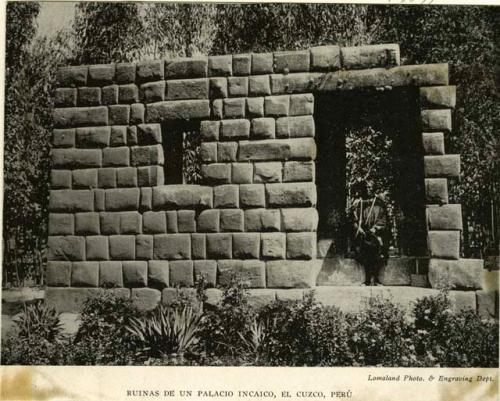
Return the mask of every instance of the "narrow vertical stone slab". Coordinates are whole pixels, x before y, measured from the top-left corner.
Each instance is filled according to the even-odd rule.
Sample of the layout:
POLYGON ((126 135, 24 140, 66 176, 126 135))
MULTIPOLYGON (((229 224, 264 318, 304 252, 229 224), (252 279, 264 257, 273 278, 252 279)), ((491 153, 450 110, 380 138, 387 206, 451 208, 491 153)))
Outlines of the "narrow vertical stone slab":
POLYGON ((458 260, 460 255, 460 231, 428 231, 428 241, 429 252, 431 256, 435 258, 452 259, 458 260))
POLYGON ((425 182, 426 204, 444 204, 448 203, 448 193, 447 178, 426 178, 425 182))
POLYGON ((440 132, 434 133, 422 133, 422 142, 425 154, 430 155, 444 155, 445 153, 444 135, 440 132))

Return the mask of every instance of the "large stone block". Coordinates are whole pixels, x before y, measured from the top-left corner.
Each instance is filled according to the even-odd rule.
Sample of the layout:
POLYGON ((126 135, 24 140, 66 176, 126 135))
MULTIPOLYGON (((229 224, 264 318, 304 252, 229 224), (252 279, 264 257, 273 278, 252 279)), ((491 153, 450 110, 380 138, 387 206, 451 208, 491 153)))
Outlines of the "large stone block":
POLYGON ((426 204, 448 204, 448 193, 447 178, 426 178, 425 182, 426 204))
POLYGON ((207 242, 207 257, 210 259, 230 259, 232 256, 232 235, 226 233, 224 234, 207 234, 206 240, 207 242))
POLYGON ((236 119, 232 120, 225 120, 221 121, 220 130, 220 140, 227 140, 244 139, 249 137, 250 131, 250 121, 246 119, 236 119))
POLYGON ((73 188, 90 189, 97 188, 98 184, 98 179, 97 181, 98 173, 98 169, 83 169, 81 170, 72 170, 72 176, 73 188))
POLYGON ((76 129, 54 129, 52 137, 52 143, 54 147, 75 147, 75 139, 76 129))
POLYGON ((170 260, 191 259, 191 236, 188 234, 159 234, 154 236, 154 250, 153 259, 164 259, 170 260))
POLYGON ((148 286, 154 288, 161 290, 164 288, 169 286, 169 262, 167 261, 150 260, 148 263, 148 286))
POLYGON ((209 80, 206 78, 199 79, 194 79, 172 80, 167 81, 167 100, 195 99, 207 99, 209 94, 209 80))
POLYGON ((304 51, 294 51, 274 52, 274 71, 277 72, 284 72, 284 73, 300 71, 309 71, 310 65, 310 54, 308 49, 304 51))
POLYGON ((226 98, 228 95, 228 91, 227 78, 224 78, 218 77, 216 78, 210 78, 209 81, 209 98, 213 99, 218 98, 218 99, 222 98, 226 98))
POLYGON ((286 241, 286 233, 261 233, 261 241, 262 257, 266 259, 285 259, 286 241))
POLYGON ((47 268, 45 278, 47 286, 58 287, 69 287, 71 283, 71 271, 72 263, 68 261, 49 261, 47 264, 47 268))
POLYGON ((264 110, 266 116, 273 116, 277 117, 289 115, 290 103, 290 96, 286 95, 281 95, 279 96, 268 96, 264 98, 264 110))
POLYGON ((181 261, 175 261, 169 262, 169 276, 170 286, 175 287, 192 287, 194 284, 194 277, 193 262, 190 260, 183 260, 181 261))
POLYGON ((56 88, 54 96, 54 103, 55 107, 72 107, 76 106, 77 100, 77 88, 56 88))
POLYGON ((460 255, 460 231, 429 231, 428 234, 428 240, 427 240, 430 256, 435 258, 454 259, 458 260, 460 255))
POLYGON ((315 162, 304 162, 292 161, 290 162, 285 162, 283 170, 283 182, 298 182, 302 181, 309 182, 307 181, 314 182, 315 180, 315 162))
POLYGON ((139 124, 137 127, 137 134, 138 144, 142 146, 145 145, 153 145, 158 144, 162 142, 162 138, 161 125, 159 124, 139 124))
POLYGON ((99 262, 74 262, 72 265, 71 286, 75 287, 97 287, 99 279, 99 262))
POLYGON ((426 178, 435 177, 460 177, 460 155, 440 155, 438 156, 424 156, 424 170, 426 178))
POLYGON ((271 82, 272 94, 286 94, 310 92, 314 91, 324 77, 324 74, 320 73, 313 73, 305 72, 307 73, 277 74, 271 75, 271 82))
POLYGON ((445 153, 444 136, 442 132, 438 132, 434 133, 422 133, 422 141, 424 153, 428 155, 444 155, 445 153))
POLYGON ((139 310, 145 312, 155 309, 161 300, 161 291, 151 288, 132 288, 131 293, 131 299, 133 303, 139 310))
POLYGON ((424 131, 444 131, 448 132, 451 131, 452 127, 451 111, 447 109, 445 110, 435 109, 437 110, 432 109, 430 110, 422 110, 421 114, 422 126, 424 131))
POLYGON ((292 139, 263 140, 253 141, 240 141, 239 152, 238 157, 239 161, 257 161, 288 160, 292 159, 299 160, 314 160, 316 157, 316 145, 314 139, 310 138, 296 138, 292 139))
POLYGON ((259 259, 260 255, 260 233, 234 233, 233 236, 233 241, 232 245, 233 251, 233 257, 236 259, 259 259))
POLYGON ((269 76, 267 75, 258 75, 249 77, 249 92, 250 96, 266 96, 271 95, 271 90, 269 76))
POLYGON ((300 259, 307 260, 316 258, 317 242, 316 233, 308 232, 303 232, 299 233, 288 233, 287 236, 286 255, 287 259, 300 259))
MULTIPOLYGON (((146 211, 152 210, 152 188, 140 188, 140 200, 139 211, 143 212, 146 211)), ((163 177, 161 173, 159 168, 158 174, 157 183, 161 183, 161 186, 163 183, 163 177)), ((153 170, 154 166, 150 168, 153 170)), ((139 173, 140 169, 138 169, 139 173)))
POLYGON ((234 97, 240 97, 247 96, 248 94, 248 78, 246 77, 230 77, 227 79, 228 83, 228 90, 229 96, 234 97))
POLYGON ((118 85, 108 85, 110 86, 106 86, 101 89, 101 101, 103 105, 109 105, 118 104, 118 85))
POLYGON ((72 174, 71 170, 52 170, 50 174, 51 174, 50 179, 50 189, 67 189, 71 188, 72 178, 72 174))
POLYGON ((219 208, 237 208, 239 205, 239 185, 220 185, 222 186, 217 186, 213 188, 214 194, 214 207, 219 208))
POLYGON ((426 211, 427 225, 429 230, 463 230, 462 219, 462 213, 460 204, 446 204, 448 205, 434 206, 427 206, 426 211))
POLYGON ((136 235, 136 259, 143 260, 151 260, 153 257, 153 235, 136 235))
POLYGON ((85 238, 76 236, 48 236, 48 260, 51 261, 55 260, 66 261, 81 261, 85 260, 85 238))
POLYGON ((48 235, 74 235, 74 214, 57 214, 51 213, 49 214, 48 229, 48 235))
POLYGON ((313 116, 305 115, 307 116, 280 117, 276 121, 276 135, 278 138, 301 137, 315 137, 315 128, 313 116))
POLYGON ((382 44, 380 45, 361 46, 351 47, 347 47, 341 48, 341 53, 342 67, 347 70, 352 69, 360 69, 382 67, 391 67, 400 65, 400 59, 399 44, 382 44))
POLYGON ((202 161, 206 163, 217 162, 217 142, 203 142, 200 146, 200 156, 202 161))
POLYGON ((220 231, 225 232, 238 232, 243 231, 244 225, 244 215, 243 210, 239 209, 224 209, 220 211, 220 231))
POLYGON ((101 89, 96 87, 83 87, 78 89, 78 106, 99 106, 101 103, 101 89))
POLYGON ((116 147, 119 146, 123 146, 127 144, 127 127, 125 126, 113 126, 111 127, 110 136, 110 146, 116 147))
POLYGON ((262 163, 255 163, 254 172, 254 177, 253 179, 254 183, 264 183, 281 182, 282 178, 282 162, 264 162, 262 163))
POLYGON ((159 186, 153 188, 153 207, 156 209, 200 209, 211 208, 213 205, 213 190, 209 187, 193 185, 188 186, 182 185, 169 185, 167 186, 159 186))
POLYGON ((68 108, 55 108, 53 114, 53 118, 55 127, 64 128, 88 126, 93 126, 108 125, 108 108, 104 106, 100 106, 98 107, 90 107, 68 108))
POLYGON ((130 157, 130 148, 125 146, 121 147, 103 149, 103 165, 111 167, 128 166, 130 157))
POLYGON ((200 134, 202 138, 203 141, 218 141, 219 137, 220 123, 220 121, 215 121, 205 120, 200 122, 200 134))
POLYGON ((157 212, 149 211, 143 214, 143 227, 144 233, 151 234, 163 234, 167 232, 166 221, 166 217, 165 212, 161 211, 157 212))
POLYGON ((315 260, 317 266, 316 268, 319 272, 316 281, 316 285, 321 286, 354 286, 363 284, 365 281, 365 269, 356 260, 340 257, 328 257, 324 259, 315 260))
POLYGON ((141 98, 144 103, 148 103, 157 102, 165 100, 166 85, 165 81, 159 81, 155 82, 151 82, 143 84, 140 88, 141 92, 141 98))
POLYGON ((50 190, 49 207, 49 211, 54 212, 72 213, 77 212, 86 212, 94 210, 94 195, 92 191, 88 190, 50 190))
POLYGON ((274 65, 273 53, 262 53, 258 54, 252 54, 252 63, 251 74, 267 74, 273 72, 273 63, 274 65))
POLYGON ((275 119, 267 117, 265 118, 258 118, 252 119, 251 124, 251 137, 257 139, 274 139, 275 135, 275 119))
POLYGON ((130 106, 121 104, 122 105, 112 105, 108 106, 109 114, 109 125, 128 125, 130 120, 130 106))
POLYGON ((340 69, 340 46, 329 45, 331 46, 323 46, 313 47, 310 49, 311 55, 311 71, 332 71, 340 69))
POLYGON ((292 116, 297 116, 312 115, 314 111, 314 96, 311 94, 297 94, 290 96, 290 110, 289 114, 292 116))
POLYGON ((212 77, 213 76, 232 76, 232 55, 223 55, 221 56, 212 56, 208 58, 208 75, 212 77))
POLYGON ((243 184, 252 183, 253 175, 253 163, 232 163, 232 167, 231 182, 234 184, 243 184))
POLYGON ((164 77, 164 62, 161 60, 147 60, 149 61, 138 62, 136 69, 136 77, 139 82, 154 81, 162 80, 164 77))
POLYGON ((245 231, 255 231, 259 232, 274 231, 280 231, 281 227, 280 212, 279 210, 271 209, 262 209, 253 209, 245 210, 244 214, 245 224, 245 231))
POLYGON ((291 208, 289 209, 281 209, 282 221, 282 227, 284 231, 298 232, 305 231, 316 231, 318 223, 318 211, 314 208, 291 208))
POLYGON ((255 207, 265 207, 265 188, 264 184, 242 184, 239 191, 240 197, 240 206, 244 208, 255 207))
POLYGON ((480 290, 476 291, 476 297, 477 311, 479 315, 483 318, 492 319, 490 318, 499 319, 499 309, 498 292, 498 288, 497 291, 488 291, 480 290))
POLYGON ((412 284, 411 276, 416 270, 416 259, 407 257, 390 257, 385 265, 382 266, 378 275, 379 281, 386 286, 408 286, 412 284))
POLYGON ((52 164, 53 168, 71 168, 69 169, 78 168, 101 167, 102 163, 102 151, 98 149, 52 149, 52 164))
POLYGON ((198 232, 219 232, 220 210, 203 210, 199 215, 197 221, 197 226, 198 232))
POLYGON ((207 76, 208 60, 206 57, 198 57, 194 58, 181 58, 170 60, 166 60, 165 65, 165 78, 188 78, 205 77, 207 76))
POLYGON ((135 260, 135 235, 113 235, 109 237, 109 248, 110 258, 113 260, 135 260))
POLYGON ((97 86, 101 86, 106 85, 112 83, 115 75, 115 64, 101 64, 99 65, 93 65, 89 66, 88 79, 89 77, 89 84, 93 84, 97 86))
POLYGON ((254 98, 247 98, 246 101, 246 115, 249 117, 260 117, 264 116, 264 98, 262 97, 256 97, 254 98))
POLYGON ((178 231, 181 233, 187 232, 188 233, 196 232, 195 211, 193 210, 181 210, 177 212, 177 217, 178 231))
POLYGON ((70 67, 62 67, 57 70, 56 75, 56 81, 58 85, 62 87, 65 86, 70 87, 85 86, 87 82, 88 70, 88 66, 72 66, 70 67))
POLYGON ((130 288, 139 287, 146 287, 147 285, 148 264, 144 261, 123 261, 122 264, 124 283, 125 286, 130 288))
POLYGON ((139 204, 140 192, 138 188, 122 188, 120 189, 112 189, 106 190, 105 197, 105 207, 107 211, 130 210, 138 210, 139 204))
POLYGON ((240 118, 245 117, 245 113, 246 99, 242 97, 238 98, 223 99, 223 114, 224 118, 240 118))
POLYGON ((217 144, 217 160, 220 162, 233 162, 237 160, 237 156, 238 144, 237 142, 221 142, 217 144))
POLYGON ((116 169, 116 179, 117 187, 138 187, 137 172, 137 168, 133 167, 124 167, 116 169))
POLYGON ((191 235, 192 257, 194 259, 205 259, 206 257, 206 235, 204 234, 197 234, 193 233, 191 235))
POLYGON ((232 56, 232 60, 233 64, 232 67, 233 75, 237 76, 246 75, 250 75, 251 69, 251 54, 237 54, 232 56))
POLYGON ((122 262, 116 261, 103 261, 99 263, 99 287, 110 288, 119 287, 123 287, 123 283, 122 262))
POLYGON ((202 165, 201 175, 205 183, 215 185, 222 184, 226 184, 231 182, 231 164, 227 163, 214 163, 212 164, 206 164, 202 165))
POLYGON ((100 214, 100 221, 101 233, 105 235, 111 235, 120 234, 120 213, 112 213, 104 212, 100 214))
POLYGON ((140 124, 144 123, 145 118, 145 108, 144 104, 140 103, 135 103, 130 105, 130 124, 140 124))
POLYGON ((131 147, 130 164, 133 166, 141 166, 160 165, 164 165, 164 156, 163 149, 162 145, 154 145, 135 147, 131 147))
POLYGON ((45 301, 48 307, 54 308, 60 313, 70 312, 74 313, 81 312, 83 305, 87 298, 98 295, 100 290, 96 288, 71 288, 51 287, 47 287, 45 295, 45 301))
POLYGON ((109 260, 109 245, 107 236, 88 236, 85 238, 86 242, 86 259, 94 261, 104 261, 109 260))
POLYGON ((454 289, 483 289, 484 285, 484 261, 479 259, 466 259, 452 260, 430 259, 429 264, 428 276, 431 287, 439 289, 443 288, 454 289))
POLYGON ((100 232, 99 217, 99 213, 75 213, 75 230, 76 234, 83 235, 98 235, 100 232))
POLYGON ((315 286, 317 273, 317 267, 313 261, 284 260, 266 261, 266 280, 268 288, 306 288, 315 286))
POLYGON ((424 87, 420 88, 420 102, 423 107, 432 108, 454 108, 456 103, 456 86, 435 86, 433 87, 424 87))
POLYGON ((222 285, 228 284, 233 280, 241 281, 251 288, 258 288, 265 287, 265 263, 258 260, 218 260, 218 283, 222 285))
POLYGON ((269 207, 308 207, 315 206, 317 198, 316 191, 316 187, 314 183, 288 183, 284 184, 266 184, 266 195, 269 207))
POLYGON ((208 100, 177 100, 175 101, 169 101, 146 104, 146 122, 150 123, 157 122, 161 122, 171 120, 187 120, 203 118, 210 118, 210 106, 208 100))

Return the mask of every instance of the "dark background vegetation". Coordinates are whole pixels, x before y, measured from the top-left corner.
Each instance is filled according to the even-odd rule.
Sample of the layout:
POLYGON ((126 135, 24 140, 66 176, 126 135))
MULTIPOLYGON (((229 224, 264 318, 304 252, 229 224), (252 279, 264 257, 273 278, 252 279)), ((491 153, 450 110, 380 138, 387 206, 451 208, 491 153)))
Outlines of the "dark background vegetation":
POLYGON ((447 152, 462 154, 462 178, 453 188, 450 201, 462 203, 465 223, 463 255, 467 257, 484 257, 490 254, 498 254, 498 233, 500 170, 498 163, 500 107, 498 96, 498 53, 499 7, 457 6, 397 6, 320 4, 273 4, 231 5, 143 3, 79 3, 75 8, 75 17, 73 25, 49 38, 37 36, 36 18, 40 9, 38 2, 12 2, 7 5, 5 98, 3 246, 4 252, 3 283, 16 286, 43 283, 43 264, 46 245, 49 188, 51 121, 55 72, 58 66, 116 62, 153 58, 302 49, 319 45, 336 44, 347 46, 383 43, 399 43, 404 64, 449 63, 452 83, 457 85, 457 106, 454 113, 453 132, 447 139, 447 152))

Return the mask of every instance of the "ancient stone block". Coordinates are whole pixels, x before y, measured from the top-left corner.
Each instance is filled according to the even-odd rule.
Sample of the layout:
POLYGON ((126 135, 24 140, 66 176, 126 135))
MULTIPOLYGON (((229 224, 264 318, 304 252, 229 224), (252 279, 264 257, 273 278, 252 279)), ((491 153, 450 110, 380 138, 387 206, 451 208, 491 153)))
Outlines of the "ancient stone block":
POLYGON ((214 207, 219 208, 235 208, 239 206, 239 185, 222 185, 220 186, 214 187, 214 207))
POLYGON ((161 300, 161 293, 159 290, 151 288, 132 288, 131 293, 131 299, 133 303, 138 309, 139 311, 146 312, 155 309, 161 300))
POLYGON ((191 210, 181 210, 177 212, 178 214, 177 218, 178 224, 178 231, 182 233, 183 232, 190 232, 188 233, 196 232, 195 213, 195 211, 191 210))
POLYGON ((254 207, 265 207, 265 189, 264 185, 260 184, 241 184, 240 187, 240 206, 245 208, 254 207))
MULTIPOLYGON (((47 287, 45 299, 48 306, 55 309, 61 313, 69 312, 72 313, 78 313, 82 310, 84 302, 88 297, 97 295, 100 291, 98 288, 67 288, 47 287)), ((121 288, 107 290, 123 298, 129 298, 130 294, 130 290, 121 288)))
POLYGON ((72 170, 72 176, 73 188, 77 188, 88 189, 97 188, 97 169, 85 169, 81 170, 72 170))
POLYGON ((286 235, 283 233, 261 233, 261 241, 262 257, 266 259, 285 259, 286 235))
POLYGON ((145 108, 144 104, 140 103, 135 103, 130 105, 130 124, 140 124, 144 123, 145 119, 145 108))
POLYGON ((141 85, 141 98, 144 103, 148 103, 157 102, 165 100, 166 86, 166 81, 158 81, 156 82, 149 82, 141 85))
POLYGON ((293 161, 284 163, 283 174, 283 182, 287 182, 308 181, 314 182, 315 178, 315 166, 314 162, 298 162, 293 161))
POLYGON ((130 152, 130 148, 125 146, 123 147, 111 148, 107 148, 103 149, 103 165, 106 166, 112 167, 129 166, 130 152))
POLYGON ((206 238, 207 244, 207 257, 210 259, 230 259, 232 256, 232 234, 207 234, 206 238))
POLYGON ((178 306, 187 302, 189 306, 196 310, 197 310, 201 307, 196 297, 196 289, 192 288, 165 288, 162 292, 162 304, 168 306, 178 306))
POLYGON ((78 261, 85 260, 85 241, 84 237, 70 236, 49 236, 48 241, 48 260, 65 260, 78 261))
POLYGON ((209 81, 209 96, 211 99, 218 98, 226 98, 228 95, 228 91, 227 78, 210 78, 209 81))
POLYGON ((422 125, 423 131, 444 131, 448 132, 451 131, 452 126, 451 111, 447 109, 445 110, 438 110, 422 110, 421 115, 422 125))
POLYGON ((75 129, 53 129, 52 143, 54 147, 75 147, 75 129))
POLYGON ((245 98, 227 98, 223 100, 223 110, 224 118, 241 118, 245 116, 245 112, 246 100, 245 98))
MULTIPOLYGON (((140 211, 144 211, 151 210, 152 208, 152 188, 140 188, 140 202, 139 209, 140 211)), ((163 177, 162 177, 158 179, 162 181, 160 181, 163 185, 163 177)))
POLYGON ((108 106, 109 114, 109 125, 128 125, 130 117, 130 106, 121 104, 119 105, 112 105, 108 106))
POLYGON ((300 233, 287 233, 287 242, 286 255, 287 259, 314 259, 316 256, 316 233, 310 232, 304 232, 300 233))
POLYGON ((112 168, 103 168, 98 170, 98 187, 101 188, 115 188, 116 186, 116 169, 112 168))
POLYGON ((142 231, 142 218, 141 214, 136 211, 132 211, 128 212, 123 212, 119 213, 120 221, 120 234, 140 234, 142 231))
POLYGON ((210 77, 215 76, 232 76, 232 55, 224 55, 222 56, 212 56, 208 58, 208 74, 210 77))
POLYGON ((88 77, 90 83, 99 86, 107 85, 113 82, 114 77, 115 73, 115 66, 112 64, 102 64, 98 65, 93 65, 89 66, 88 77))
POLYGON ((164 157, 162 145, 151 145, 147 146, 131 147, 130 164, 133 166, 156 165, 164 165, 164 157))
POLYGON ((231 77, 227 79, 228 81, 228 90, 229 96, 236 97, 240 97, 249 95, 248 94, 248 78, 246 77, 231 77))
POLYGON ((109 260, 109 251, 108 236, 88 236, 85 238, 86 242, 86 259, 89 260, 104 261, 109 260))
POLYGON ((95 206, 94 204, 95 211, 104 211, 105 209, 105 190, 101 189, 93 189, 94 198, 95 206))
POLYGON ((99 271, 99 262, 74 262, 72 265, 71 286, 76 287, 98 287, 99 271))
POLYGON ((428 240, 427 240, 430 256, 436 258, 459 259, 460 249, 460 231, 428 231, 428 240))
MULTIPOLYGON (((162 166, 143 166, 137 168, 137 184, 139 187, 156 186, 164 184, 164 171, 162 166)), ((146 190, 146 188, 141 188, 141 191, 146 190)), ((149 196, 149 200, 151 200, 151 196, 149 196)), ((149 188, 150 193, 152 188, 149 188)), ((150 204, 151 202, 147 203, 150 204)), ((148 207, 151 208, 151 206, 148 207)))
POLYGON ((432 288, 465 289, 483 289, 483 281, 484 261, 479 259, 466 259, 452 260, 430 259, 429 264, 428 278, 432 288))
POLYGON ((406 286, 411 285, 411 276, 416 270, 416 262, 415 258, 401 257, 390 257, 387 261, 381 268, 378 275, 379 281, 385 286, 406 286))
POLYGON ((150 260, 148 263, 148 286, 154 288, 161 290, 164 288, 169 286, 169 261, 164 261, 150 260))
POLYGON ((448 203, 448 199, 447 178, 426 178, 425 181, 426 203, 431 204, 444 204, 448 203))
POLYGON ((67 261, 49 261, 47 264, 47 268, 45 278, 47 286, 62 287, 69 287, 71 283, 71 269, 72 263, 67 261))
POLYGON ((245 231, 255 231, 259 232, 272 231, 280 231, 281 226, 280 215, 279 210, 269 209, 252 209, 248 210, 245 210, 244 215, 245 231))
POLYGON ((271 139, 275 137, 275 120, 272 118, 254 118, 251 123, 251 137, 258 139, 271 139))
POLYGON ((223 118, 223 103, 221 99, 216 99, 211 102, 211 116, 212 118, 221 119, 223 118))
POLYGON ((49 211, 54 212, 65 212, 67 213, 93 211, 94 209, 94 196, 92 191, 84 190, 53 190, 50 192, 49 205, 49 211))
POLYGON ((194 259, 205 259, 206 257, 206 236, 203 234, 191 234, 192 257, 194 259))
POLYGON ((149 61, 145 61, 137 63, 136 72, 137 80, 140 82, 154 81, 158 81, 164 79, 164 62, 161 60, 151 60, 149 61))
POLYGON ((101 89, 101 103, 104 105, 109 105, 118 104, 118 85, 108 85, 110 86, 106 86, 101 89))
POLYGON ((258 288, 265 287, 265 266, 264 262, 257 260, 218 260, 218 282, 223 285, 228 284, 234 279, 244 282, 249 288, 258 288))
POLYGON ((422 133, 422 142, 425 154, 430 155, 445 155, 444 137, 443 133, 439 132, 434 133, 422 133))
POLYGON ((167 85, 167 94, 166 98, 169 100, 192 99, 207 99, 209 94, 209 81, 206 77, 201 79, 168 80, 167 85))
POLYGON ((483 318, 491 319, 492 318, 498 319, 499 315, 498 310, 498 291, 489 291, 478 290, 476 293, 477 313, 483 318))
POLYGON ((424 156, 424 172, 426 178, 433 177, 458 177, 460 174, 460 155, 442 155, 438 156, 424 156))
POLYGON ((72 178, 72 174, 71 170, 52 170, 51 172, 50 185, 51 189, 67 189, 71 188, 72 178))
POLYGON ((311 138, 293 138, 295 139, 280 140, 241 141, 239 145, 239 161, 254 161, 277 160, 287 160, 291 159, 302 160, 314 160, 316 157, 316 146, 314 140, 311 138))
POLYGON ((169 120, 187 120, 210 117, 210 106, 208 100, 177 100, 175 101, 168 101, 152 103, 146 105, 146 122, 150 123, 157 122, 161 122, 169 120))
POLYGON ((127 144, 130 145, 136 145, 138 144, 137 137, 137 127, 135 126, 130 126, 128 127, 127 128, 127 144))
POLYGON ((109 288, 118 287, 123 287, 123 282, 122 263, 115 261, 103 261, 99 263, 99 287, 109 288))
POLYGON ((221 140, 231 140, 248 138, 250 133, 250 121, 245 119, 238 119, 234 120, 225 120, 221 121, 220 136, 221 140))
POLYGON ((213 204, 213 193, 212 188, 203 186, 193 185, 188 186, 182 185, 170 185, 166 186, 153 187, 153 205, 155 209, 198 209, 211 208, 213 204))
POLYGON ((266 196, 268 200, 269 206, 286 207, 308 207, 316 205, 316 188, 314 183, 289 183, 285 184, 266 184, 266 196))
POLYGON ((318 211, 314 208, 289 208, 285 209, 281 209, 282 227, 284 231, 296 232, 305 231, 316 231, 318 223, 318 211))
POLYGON ((54 103, 55 107, 72 107, 76 106, 77 100, 77 88, 56 88, 54 98, 54 103))
POLYGON ((266 96, 264 99, 264 108, 266 116, 276 116, 276 117, 289 115, 290 96, 286 95, 279 96, 266 96))
POLYGON ((219 210, 203 210, 199 215, 197 221, 197 227, 199 232, 219 232, 219 219, 220 214, 219 210))
POLYGON ((63 67, 58 69, 56 73, 56 80, 58 85, 62 87, 66 86, 67 87, 85 86, 87 81, 88 70, 88 66, 73 66, 71 67, 63 67))
POLYGON ((75 213, 75 233, 83 235, 97 235, 100 233, 99 222, 99 213, 75 213))
POLYGON ((134 167, 124 167, 116 169, 116 181, 118 187, 137 187, 137 169, 134 167))
POLYGON ((312 261, 275 260, 266 262, 266 279, 268 288, 306 288, 315 286, 317 272, 317 268, 312 261))
POLYGON ((238 143, 236 142, 221 142, 217 144, 217 161, 222 162, 227 162, 236 161, 237 157, 238 143))
POLYGON ((430 230, 463 230, 462 219, 461 204, 446 204, 448 205, 436 206, 431 206, 426 208, 427 225, 430 230))
POLYGON ((220 121, 213 121, 205 120, 201 122, 200 127, 200 134, 204 142, 205 141, 217 141, 219 138, 219 133, 220 121))
POLYGON ((101 233, 107 235, 120 234, 120 213, 110 213, 106 212, 104 213, 100 213, 100 223, 101 233))
POLYGON ((276 120, 276 137, 280 138, 309 137, 314 137, 315 131, 314 121, 312 116, 297 116, 293 117, 281 117, 276 120))
POLYGON ((243 231, 244 217, 243 210, 239 209, 224 209, 220 211, 220 231, 232 232, 236 232, 243 231))
POLYGON ((389 67, 398 66, 400 62, 399 44, 382 44, 380 45, 361 46, 351 47, 347 47, 341 48, 342 67, 345 69, 366 69, 380 67, 389 67))
POLYGON ((358 286, 364 283, 366 279, 365 276, 365 268, 355 260, 341 257, 331 257, 315 261, 316 268, 319 272, 316 281, 316 285, 321 286, 358 286))
POLYGON ((195 282, 203 278, 207 286, 216 286, 217 266, 217 262, 213 260, 194 260, 194 272, 195 282))
POLYGON ((189 287, 194 285, 194 277, 193 262, 189 260, 190 261, 175 261, 169 262, 169 276, 170 286, 175 287, 189 287))
POLYGON ((55 127, 64 128, 68 128, 80 126, 93 126, 108 125, 108 108, 104 106, 100 106, 98 107, 90 107, 68 108, 60 108, 54 109, 53 118, 55 127))
POLYGON ((301 94, 299 95, 291 95, 290 98, 290 112, 289 112, 291 116, 295 116, 312 115, 314 111, 314 98, 312 94, 301 94))
POLYGON ((435 86, 433 87, 422 87, 419 89, 420 93, 420 102, 423 107, 432 108, 454 108, 456 103, 456 86, 435 86))
POLYGON ((97 106, 101 104, 101 89, 96 87, 82 87, 78 89, 78 106, 97 106))
POLYGON ((126 210, 138 210, 139 204, 139 200, 140 192, 138 188, 125 188, 121 189, 112 189, 106 190, 105 199, 105 206, 107 211, 126 210))
POLYGON ((166 212, 167 222, 167 232, 170 233, 176 233, 178 232, 177 215, 177 211, 168 211, 166 212))
POLYGON ((74 235, 74 214, 57 214, 51 213, 49 214, 48 231, 49 235, 74 235))
POLYGON ((76 145, 81 148, 101 148, 109 146, 110 136, 110 127, 91 127, 87 128, 76 128, 76 145))
POLYGON ((235 184, 244 184, 252 182, 253 174, 253 164, 249 163, 232 163, 232 175, 231 182, 235 184))
POLYGON ((100 149, 52 149, 52 164, 53 168, 71 168, 100 167, 102 163, 102 153, 100 149))
POLYGON ((217 142, 202 142, 200 148, 200 152, 201 160, 206 163, 213 162, 217 162, 217 142))
POLYGON ((136 259, 145 260, 149 260, 153 258, 153 235, 136 235, 136 259))
POLYGON ((282 162, 265 162, 263 163, 255 163, 253 182, 258 183, 276 182, 280 182, 282 178, 282 162))
POLYGON ((123 261, 122 264, 124 283, 125 286, 130 288, 139 287, 147 287, 148 263, 144 261, 123 261))
POLYGON ((167 60, 165 64, 165 78, 184 78, 207 77, 207 71, 208 61, 206 57, 197 57, 195 58, 180 58, 171 60, 167 60))
POLYGON ((274 52, 274 72, 283 72, 285 73, 299 71, 309 71, 310 65, 310 54, 308 50, 304 51, 296 51, 274 52))
MULTIPOLYGON (((233 257, 236 259, 259 259, 260 255, 260 233, 234 233, 233 236, 232 249, 233 247, 233 257)), ((243 216, 243 213, 240 214, 243 216)))
POLYGON ((340 48, 337 46, 320 46, 316 47, 312 47, 310 50, 311 54, 311 71, 332 71, 340 69, 340 48))
POLYGON ((215 184, 223 184, 230 183, 231 175, 231 164, 217 163, 213 163, 215 164, 202 165, 201 175, 206 183, 217 185, 215 184))
POLYGON ((189 259, 191 258, 191 238, 189 234, 159 234, 154 236, 154 259, 166 259, 170 260, 189 259))
POLYGON ((158 212, 145 212, 143 215, 143 227, 144 233, 151 234, 162 234, 167 232, 165 211, 160 211, 158 212))
POLYGON ((305 73, 296 73, 281 75, 283 74, 275 74, 271 75, 271 91, 273 95, 312 92, 320 85, 326 74, 318 73, 313 73, 307 72, 305 73))
POLYGON ((268 75, 257 75, 249 77, 249 92, 250 96, 266 96, 271 95, 270 81, 268 75))
POLYGON ((273 72, 273 64, 274 62, 272 53, 262 53, 258 54, 252 54, 252 63, 251 74, 267 74, 273 72))
POLYGON ((260 117, 264 116, 264 98, 262 97, 257 97, 255 98, 247 98, 246 101, 246 115, 249 117, 260 117))
POLYGON ((110 146, 116 147, 119 146, 123 146, 127 144, 127 127, 125 126, 113 126, 111 127, 110 136, 110 146))
POLYGON ((113 235, 109 237, 109 248, 110 258, 114 260, 131 260, 135 259, 135 236, 131 235, 113 235))
POLYGON ((238 54, 232 56, 233 66, 232 64, 233 75, 237 76, 242 75, 250 75, 251 67, 251 54, 238 54))

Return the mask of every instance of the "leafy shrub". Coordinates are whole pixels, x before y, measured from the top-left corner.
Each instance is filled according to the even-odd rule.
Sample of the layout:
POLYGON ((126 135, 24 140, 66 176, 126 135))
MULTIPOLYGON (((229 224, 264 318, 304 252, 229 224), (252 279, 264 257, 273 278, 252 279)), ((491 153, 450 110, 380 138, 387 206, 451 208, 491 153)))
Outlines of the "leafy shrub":
POLYGON ((135 345, 127 328, 133 317, 138 316, 139 312, 129 299, 125 299, 117 296, 108 291, 103 291, 95 296, 88 298, 85 302, 81 314, 81 323, 74 339, 74 363, 88 365, 121 365, 126 364, 133 360, 135 345))
POLYGON ((197 334, 199 330, 202 315, 189 307, 176 308, 166 307, 160 304, 155 309, 145 316, 140 318, 132 318, 128 324, 127 330, 137 339, 137 346, 142 355, 150 357, 162 357, 173 354, 177 354, 182 358, 186 351, 189 351, 190 347, 198 342, 197 334))
POLYGON ((53 341, 62 335, 62 327, 60 319, 60 314, 54 309, 46 306, 44 302, 38 301, 29 305, 24 304, 24 309, 22 315, 15 321, 18 331, 17 333, 20 338, 32 339, 30 338, 44 339, 48 341, 53 341))

